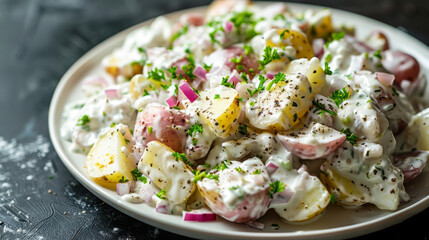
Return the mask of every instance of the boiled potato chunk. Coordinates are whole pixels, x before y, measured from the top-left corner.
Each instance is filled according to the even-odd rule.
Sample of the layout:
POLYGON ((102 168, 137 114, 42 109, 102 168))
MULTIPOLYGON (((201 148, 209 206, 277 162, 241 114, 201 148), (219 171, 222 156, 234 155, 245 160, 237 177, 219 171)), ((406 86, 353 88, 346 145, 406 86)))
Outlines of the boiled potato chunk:
POLYGON ((214 132, 217 136, 222 138, 226 137, 238 127, 238 119, 240 115, 241 111, 241 103, 238 98, 239 96, 235 89, 226 87, 221 85, 213 89, 208 89, 200 93, 199 100, 194 102, 198 107, 197 111, 200 117, 212 128, 214 132))
POLYGON ((272 84, 270 89, 267 90, 271 81, 266 81, 264 85, 266 90, 263 90, 251 97, 246 104, 246 115, 252 125, 257 128, 269 130, 282 131, 292 129, 308 111, 312 104, 313 95, 311 86, 306 76, 304 75, 299 74, 295 75, 286 75, 285 78, 274 85, 272 84))
POLYGON ((160 81, 156 81, 152 79, 148 79, 148 78, 141 74, 137 74, 131 79, 129 87, 129 91, 133 99, 136 99, 144 95, 144 90, 149 91, 160 88, 161 87, 161 83, 160 81))
POLYGON ((139 171, 150 178, 160 189, 164 189, 166 191, 168 200, 176 204, 185 203, 195 190, 195 185, 192 181, 194 176, 191 171, 189 166, 181 160, 177 160, 174 156, 174 151, 165 145, 157 141, 150 141, 147 145, 143 155, 138 165, 139 171))
POLYGON ((291 46, 295 48, 296 52, 296 58, 298 59, 303 58, 307 58, 308 60, 315 56, 311 45, 304 33, 289 29, 280 29, 276 31, 279 34, 280 38, 280 42, 277 44, 271 41, 267 41, 267 44, 272 47, 282 47, 291 46))
POLYGON ((406 130, 406 138, 407 144, 411 145, 412 148, 416 147, 418 151, 419 150, 422 150, 429 151, 429 108, 428 108, 419 113, 412 117, 412 118, 406 130))
POLYGON ((310 16, 309 17, 308 19, 310 26, 307 31, 307 35, 309 38, 311 40, 315 38, 324 38, 328 36, 334 31, 331 19, 331 10, 327 9, 325 9, 320 11, 314 12, 308 12, 310 16))
POLYGON ((86 169, 89 176, 93 178, 106 178, 110 182, 117 183, 121 180, 132 180, 131 172, 137 165, 130 159, 128 159, 122 150, 122 148, 128 149, 125 139, 119 128, 112 128, 99 138, 90 151, 86 160, 86 169))
POLYGON ((314 57, 309 60, 304 58, 295 60, 290 62, 287 66, 285 70, 285 74, 302 74, 306 76, 311 85, 312 89, 314 93, 319 94, 325 83, 326 77, 324 70, 321 68, 319 58, 314 57))

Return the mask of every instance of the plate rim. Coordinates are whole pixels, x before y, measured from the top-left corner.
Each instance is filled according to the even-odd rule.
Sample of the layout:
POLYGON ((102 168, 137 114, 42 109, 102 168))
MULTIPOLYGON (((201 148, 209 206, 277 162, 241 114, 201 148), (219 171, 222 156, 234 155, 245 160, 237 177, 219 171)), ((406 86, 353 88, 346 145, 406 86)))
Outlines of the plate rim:
MULTIPOLYGON (((248 232, 226 231, 226 233, 211 231, 204 231, 194 228, 181 225, 176 225, 164 222, 155 216, 149 214, 143 213, 144 217, 140 216, 132 211, 126 206, 115 201, 96 188, 100 187, 85 177, 83 173, 73 166, 71 162, 74 160, 68 158, 62 145, 59 130, 60 121, 55 120, 61 118, 60 103, 67 100, 61 98, 61 93, 63 93, 66 86, 72 84, 70 80, 77 71, 83 68, 90 68, 90 66, 84 66, 92 57, 110 45, 117 42, 122 42, 127 34, 154 21, 155 17, 134 25, 123 30, 106 39, 92 48, 77 60, 65 73, 60 79, 50 102, 48 122, 51 141, 57 154, 70 173, 89 191, 103 201, 107 203, 112 207, 138 220, 161 229, 181 235, 193 237, 195 233, 202 234, 206 238, 210 238, 214 239, 219 237, 228 238, 240 238, 244 237, 254 239, 259 239, 263 237, 272 239, 289 238, 299 239, 322 238, 354 237, 374 232, 393 225, 405 220, 429 207, 429 194, 411 205, 387 215, 362 223, 346 226, 320 230, 314 230, 290 232, 248 232)), ((424 44, 412 36, 400 30, 380 21, 365 16, 339 9, 328 7, 335 13, 347 14, 370 22, 374 22, 386 29, 400 34, 415 45, 429 53, 429 48, 424 44)), ((283 2, 288 6, 295 8, 310 8, 315 9, 328 8, 320 5, 283 2)), ((163 14, 167 19, 170 15, 177 15, 192 11, 203 11, 208 6, 201 6, 163 14)), ((262 6, 279 2, 254 2, 262 6)))

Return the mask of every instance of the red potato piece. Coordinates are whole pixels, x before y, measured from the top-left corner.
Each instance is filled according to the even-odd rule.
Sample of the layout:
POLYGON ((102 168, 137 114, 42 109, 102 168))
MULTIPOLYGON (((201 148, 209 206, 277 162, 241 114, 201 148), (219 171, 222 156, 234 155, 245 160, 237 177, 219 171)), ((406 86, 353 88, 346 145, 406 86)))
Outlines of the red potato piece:
POLYGON ((403 153, 393 155, 393 161, 394 165, 398 167, 402 172, 404 176, 404 182, 408 182, 413 179, 417 177, 422 171, 426 165, 427 161, 429 158, 429 152, 427 151, 415 151, 411 152, 403 153))
POLYGON ((205 178, 197 183, 198 188, 204 199, 205 204, 216 214, 225 219, 232 222, 241 223, 253 221, 263 216, 267 211, 271 200, 268 196, 268 192, 270 188, 270 179, 263 163, 259 158, 251 158, 243 162, 233 161, 225 163, 228 168, 221 170, 213 169, 210 174, 218 175, 218 180, 205 178), (253 174, 257 168, 261 174, 253 174), (240 172, 236 169, 240 168, 240 172))
POLYGON ((367 46, 371 47, 372 49, 379 50, 388 50, 389 48, 389 42, 387 37, 383 32, 379 31, 373 31, 367 38, 365 42, 367 46))
POLYGON ((323 125, 319 123, 313 123, 308 127, 297 131, 293 131, 277 135, 280 140, 285 147, 287 149, 295 155, 302 159, 318 159, 326 157, 336 151, 342 144, 346 139, 346 135, 339 132, 332 128, 323 125))
POLYGON ((415 58, 408 54, 401 51, 395 50, 390 50, 382 52, 382 64, 384 68, 395 75, 395 83, 400 87, 403 80, 407 80, 411 82, 415 81, 418 77, 420 72, 420 68, 419 64, 415 58))
POLYGON ((186 139, 186 130, 190 117, 184 113, 177 110, 158 105, 150 105, 138 113, 134 129, 134 140, 144 146, 151 141, 159 141, 178 152, 183 152, 186 139))
POLYGON ((239 73, 243 72, 252 76, 255 74, 260 73, 258 69, 259 65, 257 58, 251 54, 247 55, 245 54, 243 49, 239 47, 232 47, 225 50, 225 61, 224 65, 226 65, 232 72, 235 68, 239 73), (240 59, 238 58, 242 57, 241 61, 239 63, 235 63, 230 60, 234 58, 236 59, 240 59), (242 70, 236 67, 241 64, 244 68, 242 70), (250 69, 253 69, 254 73, 250 74, 250 69))

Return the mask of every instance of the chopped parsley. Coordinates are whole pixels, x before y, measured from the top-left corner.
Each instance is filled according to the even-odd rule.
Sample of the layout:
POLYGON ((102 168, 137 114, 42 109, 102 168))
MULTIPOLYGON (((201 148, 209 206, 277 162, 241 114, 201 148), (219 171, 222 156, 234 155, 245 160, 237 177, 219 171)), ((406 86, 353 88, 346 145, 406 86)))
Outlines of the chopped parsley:
POLYGON ((215 94, 214 100, 215 99, 220 99, 220 95, 219 94, 215 94))
POLYGON ((195 182, 202 180, 204 178, 212 179, 217 181, 219 180, 218 177, 220 176, 212 174, 208 174, 205 172, 204 171, 202 172, 195 170, 193 172, 195 176, 194 177, 192 181, 193 183, 197 183, 195 182))
POLYGON ((192 62, 189 63, 181 67, 185 75, 191 80, 195 79, 196 77, 193 72, 195 67, 194 66, 192 63, 192 62))
POLYGON ((147 90, 145 88, 143 91, 143 96, 148 96, 149 94, 147 90))
POLYGON ((150 134, 152 134, 153 130, 153 127, 149 126, 147 129, 147 132, 150 134))
POLYGON ((177 70, 177 66, 173 66, 168 69, 167 70, 171 75, 171 79, 178 79, 177 72, 176 74, 177 70))
POLYGON ((277 49, 272 49, 271 46, 268 46, 264 49, 263 60, 258 60, 258 63, 261 65, 257 68, 261 70, 265 68, 265 66, 275 60, 277 60, 281 59, 280 55, 278 54, 277 49))
POLYGON ((213 65, 214 64, 208 65, 205 63, 203 63, 203 67, 208 73, 210 71, 213 65))
POLYGON ((249 105, 253 107, 255 103, 254 101, 250 101, 249 104, 249 105))
POLYGON ((152 79, 156 81, 160 81, 165 80, 165 74, 163 70, 156 68, 152 70, 148 73, 148 79, 152 79))
POLYGON ((174 34, 171 39, 171 43, 172 43, 182 35, 186 34, 188 30, 189 26, 187 25, 185 25, 185 26, 174 34))
POLYGON ((351 97, 351 94, 347 91, 345 87, 340 90, 335 90, 330 97, 330 98, 334 100, 337 106, 339 107, 340 104, 351 97))
POLYGON ((357 140, 358 140, 358 138, 355 134, 351 132, 349 128, 344 128, 341 130, 341 134, 342 133, 346 135, 347 142, 348 141, 353 145, 355 145, 357 140))
POLYGON ((319 100, 312 100, 313 104, 316 108, 314 112, 319 111, 319 115, 323 115, 323 117, 325 113, 328 113, 334 116, 337 116, 337 112, 336 114, 335 112, 328 109, 326 107, 324 104, 319 102, 319 100))
POLYGON ((377 58, 382 59, 381 50, 377 50, 377 51, 373 53, 373 56, 377 58))
POLYGON ((332 55, 330 54, 328 54, 325 59, 326 62, 330 63, 332 60, 332 55))
POLYGON ((257 88, 253 90, 247 89, 247 90, 251 96, 252 96, 256 93, 261 91, 265 89, 264 84, 268 79, 261 75, 259 75, 259 84, 257 88))
POLYGON ((241 124, 240 124, 238 128, 238 132, 244 135, 248 134, 247 125, 241 124))
POLYGON ((240 173, 245 173, 245 171, 240 167, 236 167, 235 170, 240 173))
POLYGON ((229 78, 229 76, 225 76, 227 77, 223 77, 222 80, 221 85, 232 88, 236 89, 235 88, 235 87, 233 83, 228 82, 229 78))
POLYGON ((325 61, 325 71, 324 69, 325 73, 325 74, 330 75, 334 74, 333 73, 331 70, 327 61, 325 61))
POLYGON ((284 191, 284 190, 286 186, 285 184, 277 180, 276 182, 272 182, 270 185, 270 188, 268 193, 268 197, 272 199, 274 194, 280 192, 284 191))
POLYGON ((192 133, 198 132, 202 134, 203 132, 203 128, 202 124, 196 123, 195 124, 191 126, 188 130, 188 135, 191 136, 194 134, 192 133))
POLYGON ((249 54, 254 52, 253 48, 252 47, 248 45, 244 45, 243 47, 245 55, 249 55, 249 54))
POLYGON ((341 32, 336 32, 332 33, 331 38, 332 40, 325 43, 325 46, 327 49, 332 41, 337 41, 342 39, 343 37, 344 39, 345 33, 344 31, 341 32))
POLYGON ((283 31, 280 35, 280 39, 284 39, 284 36, 286 32, 289 33, 291 32, 287 29, 283 31))
POLYGON ((78 121, 76 125, 76 126, 80 126, 84 129, 88 131, 90 130, 90 127, 86 124, 90 122, 90 117, 89 119, 88 114, 87 116, 86 114, 82 116, 78 121))
POLYGON ((258 175, 261 174, 261 170, 260 169, 256 169, 253 173, 254 175, 258 175))
POLYGON ((214 169, 223 170, 228 169, 228 167, 225 161, 223 161, 219 166, 219 164, 214 167, 214 169))
POLYGON ((241 73, 241 77, 244 81, 244 82, 248 83, 248 78, 246 73, 244 72, 241 73))
POLYGON ((174 151, 173 156, 177 161, 181 160, 186 164, 190 165, 191 167, 192 163, 187 159, 186 154, 182 153, 175 152, 174 151))
POLYGON ((83 108, 85 104, 77 104, 73 106, 73 109, 79 109, 83 108))
POLYGON ((120 180, 119 178, 119 183, 125 183, 129 181, 130 180, 126 179, 123 175, 120 180))
POLYGON ((115 127, 116 123, 114 122, 111 123, 111 128, 115 127))
POLYGON ((167 194, 165 189, 163 189, 155 195, 157 196, 157 197, 163 200, 167 199, 166 198, 166 196, 167 194))
POLYGON ((136 166, 136 168, 130 172, 132 176, 133 180, 136 180, 143 175, 139 170, 136 166))
POLYGON ((335 204, 335 197, 336 199, 335 195, 331 194, 330 195, 330 202, 331 204, 335 204))
POLYGON ((283 73, 280 72, 276 74, 273 79, 267 86, 266 90, 270 90, 273 84, 276 84, 281 81, 285 81, 285 79, 286 75, 283 73))
POLYGON ((233 63, 238 64, 242 61, 243 56, 239 56, 238 58, 232 58, 229 60, 233 63))

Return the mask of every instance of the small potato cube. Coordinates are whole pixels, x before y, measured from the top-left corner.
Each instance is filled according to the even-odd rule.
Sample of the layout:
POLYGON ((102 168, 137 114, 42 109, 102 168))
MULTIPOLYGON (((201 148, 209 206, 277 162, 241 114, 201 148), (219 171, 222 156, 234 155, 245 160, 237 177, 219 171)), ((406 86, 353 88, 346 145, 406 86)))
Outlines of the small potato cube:
POLYGON ((178 161, 174 155, 174 151, 165 145, 157 141, 150 141, 147 145, 143 155, 138 165, 139 171, 150 178, 154 184, 156 184, 160 189, 164 189, 166 191, 168 200, 176 204, 180 204, 186 202, 189 197, 191 196, 195 189, 195 185, 192 181, 194 176, 189 167, 182 159, 178 161))
POLYGON ((285 71, 286 74, 302 74, 306 76, 312 87, 314 93, 320 93, 324 85, 326 80, 326 76, 324 70, 321 68, 319 58, 314 57, 309 60, 304 58, 295 60, 289 63, 286 68, 285 71))

